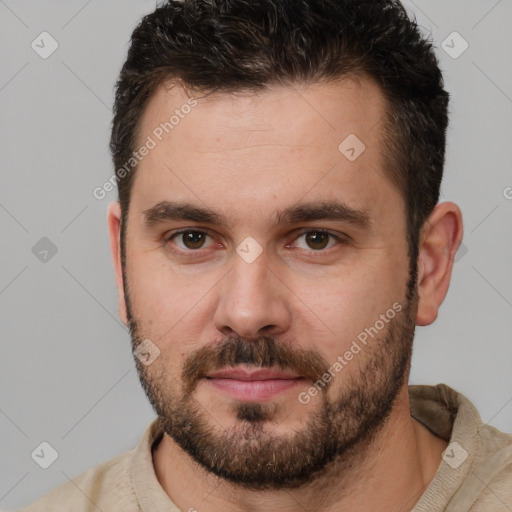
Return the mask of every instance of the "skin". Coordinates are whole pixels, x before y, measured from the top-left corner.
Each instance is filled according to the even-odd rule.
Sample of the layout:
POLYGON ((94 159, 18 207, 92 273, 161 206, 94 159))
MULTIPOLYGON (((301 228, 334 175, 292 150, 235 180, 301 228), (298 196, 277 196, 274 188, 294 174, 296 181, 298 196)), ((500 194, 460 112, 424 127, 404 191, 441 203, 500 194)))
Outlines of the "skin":
MULTIPOLYGON (((383 173, 381 120, 385 111, 384 97, 376 84, 367 78, 301 87, 276 87, 261 94, 219 94, 197 99, 198 105, 140 162, 134 182, 127 226, 126 279, 124 284, 119 241, 121 211, 117 201, 108 206, 108 223, 119 298, 119 314, 125 325, 130 325, 124 286, 129 284, 132 315, 137 319, 141 338, 149 338, 161 350, 158 359, 145 370, 165 397, 168 388, 178 393, 183 362, 194 352, 234 335, 249 341, 266 335, 298 349, 314 350, 330 365, 349 349, 357 334, 373 324, 396 302, 404 304, 409 271, 404 200, 383 173), (336 200, 368 213, 371 227, 362 230, 344 221, 320 220, 274 226, 269 223, 276 211, 301 202, 336 200), (227 226, 175 220, 147 229, 142 212, 164 200, 185 201, 214 210, 226 218, 227 226), (181 228, 208 230, 211 237, 194 255, 177 237, 173 242, 165 238, 181 228), (349 236, 347 245, 330 240, 328 248, 318 251, 308 246, 303 231, 319 229, 349 236), (367 148, 355 161, 349 161, 337 147, 349 134, 356 134, 367 148), (250 235, 264 250, 256 260, 247 264, 235 250, 250 235)), ((166 434, 153 452, 154 469, 161 486, 181 510, 209 511, 318 510, 327 511, 410 510, 435 474, 447 444, 410 416, 406 377, 389 413, 374 438, 353 448, 308 484, 292 489, 251 490, 237 486, 203 469, 166 434)), ((438 204, 421 232, 417 282, 417 304, 412 317, 420 327, 434 322, 448 290, 455 254, 462 238, 462 215, 457 205, 449 202, 438 204)), ((297 401, 298 392, 310 389, 311 381, 271 398, 272 417, 261 425, 264 432, 279 438, 305 426, 322 405, 318 396, 305 405, 297 401)), ((218 434, 241 423, 235 413, 236 401, 209 388, 203 378, 192 393, 211 429, 218 434)), ((189 99, 183 89, 160 87, 151 99, 141 121, 140 142, 189 99)), ((359 369, 378 351, 387 327, 370 347, 362 351, 332 381, 325 396, 330 399, 365 379, 359 369)))

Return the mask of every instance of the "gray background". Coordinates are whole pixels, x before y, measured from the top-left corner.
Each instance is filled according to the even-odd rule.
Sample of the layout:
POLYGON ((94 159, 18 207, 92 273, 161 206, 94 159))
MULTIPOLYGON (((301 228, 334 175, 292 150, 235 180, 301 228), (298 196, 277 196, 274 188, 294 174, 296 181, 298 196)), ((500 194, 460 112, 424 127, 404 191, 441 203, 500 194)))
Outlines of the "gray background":
MULTIPOLYGON (((154 8, 155 1, 41 0, 0 0, 0 106, 1 110, 0 193, 1 264, 0 271, 0 335, 2 340, 0 418, 0 509, 16 509, 88 468, 133 447, 153 415, 137 379, 126 328, 118 320, 116 291, 108 245, 105 208, 117 196, 111 191, 103 201, 93 198, 92 189, 102 185, 113 172, 107 148, 114 84, 126 53, 129 37, 140 17, 154 8), (47 60, 40 57, 30 45, 44 30, 50 33, 60 46, 47 60), (30 456, 43 440, 58 450, 58 459, 45 471, 30 456), (49 238, 58 252, 40 253, 48 245, 49 238)), ((406 3, 426 32, 432 34, 452 99, 447 161, 442 200, 453 200, 461 206, 465 222, 464 246, 458 257, 448 295, 435 325, 417 329, 411 383, 437 384, 442 381, 464 393, 478 408, 484 421, 512 433, 512 199, 512 147, 512 1, 420 0, 406 3), (458 59, 443 51, 442 42, 456 30, 470 46, 458 59)), ((453 35, 446 40, 452 54, 461 51, 463 40, 453 35)))

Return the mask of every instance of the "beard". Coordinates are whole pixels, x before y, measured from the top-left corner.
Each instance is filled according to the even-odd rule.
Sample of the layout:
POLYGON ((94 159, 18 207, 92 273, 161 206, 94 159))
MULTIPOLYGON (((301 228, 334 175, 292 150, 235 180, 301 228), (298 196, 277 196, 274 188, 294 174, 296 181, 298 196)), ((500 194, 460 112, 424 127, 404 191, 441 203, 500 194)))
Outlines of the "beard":
MULTIPOLYGON (((417 303, 416 268, 411 268, 404 307, 357 355, 358 372, 352 375, 342 371, 320 390, 306 422, 289 433, 278 435, 268 428, 268 422, 275 420, 278 404, 272 401, 255 403, 235 401, 232 407, 236 418, 228 428, 221 427, 207 410, 193 395, 198 383, 211 371, 239 365, 290 371, 314 383, 328 373, 330 365, 316 350, 306 350, 267 336, 248 341, 238 337, 231 337, 220 342, 202 347, 192 352, 184 359, 180 375, 174 375, 158 360, 148 367, 135 358, 139 379, 166 435, 207 472, 247 490, 271 490, 299 488, 311 483, 327 473, 335 461, 340 475, 353 469, 355 459, 362 459, 390 415, 401 388, 407 383, 412 353, 417 303), (336 381, 342 381, 338 391, 333 389, 332 397, 328 392, 336 381)), ((134 318, 125 274, 125 294, 133 351, 144 340, 139 319, 134 318)))

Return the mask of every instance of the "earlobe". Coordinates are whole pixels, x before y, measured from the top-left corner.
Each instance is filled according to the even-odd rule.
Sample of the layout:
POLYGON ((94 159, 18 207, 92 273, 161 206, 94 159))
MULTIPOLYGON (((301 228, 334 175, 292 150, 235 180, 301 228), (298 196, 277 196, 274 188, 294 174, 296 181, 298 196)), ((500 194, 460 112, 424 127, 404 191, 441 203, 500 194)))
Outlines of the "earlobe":
POLYGON ((107 215, 107 221, 109 233, 111 255, 115 273, 116 284, 118 292, 118 311, 121 321, 126 325, 128 325, 126 306, 123 282, 123 273, 121 259, 120 232, 121 224, 121 209, 119 201, 116 201, 109 204, 107 215))
POLYGON ((439 308, 446 296, 449 286, 455 256, 463 237, 463 224, 461 211, 456 204, 448 202, 438 204, 424 225, 421 234, 418 261, 418 295, 419 299, 416 320, 418 326, 430 325, 436 320, 439 308))

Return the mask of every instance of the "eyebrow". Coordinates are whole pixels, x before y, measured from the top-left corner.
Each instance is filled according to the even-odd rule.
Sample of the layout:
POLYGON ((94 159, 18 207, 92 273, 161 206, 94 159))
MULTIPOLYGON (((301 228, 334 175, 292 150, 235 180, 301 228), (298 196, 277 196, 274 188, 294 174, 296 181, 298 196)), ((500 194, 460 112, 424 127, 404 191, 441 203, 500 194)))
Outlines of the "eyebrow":
MULTIPOLYGON (((366 210, 357 210, 343 203, 336 201, 315 201, 317 202, 301 203, 276 212, 271 221, 271 225, 291 224, 319 220, 333 220, 346 222, 362 229, 368 229, 371 224, 371 218, 366 210)), ((199 206, 189 203, 182 202, 162 201, 143 212, 145 227, 150 228, 167 221, 185 220, 200 223, 224 226, 228 226, 228 222, 224 216, 208 208, 199 206)))

